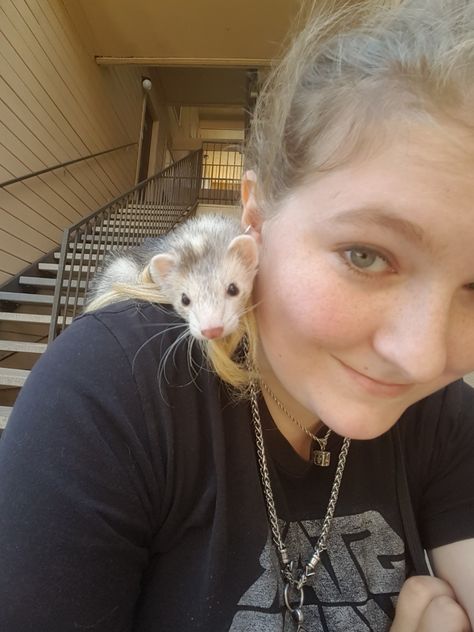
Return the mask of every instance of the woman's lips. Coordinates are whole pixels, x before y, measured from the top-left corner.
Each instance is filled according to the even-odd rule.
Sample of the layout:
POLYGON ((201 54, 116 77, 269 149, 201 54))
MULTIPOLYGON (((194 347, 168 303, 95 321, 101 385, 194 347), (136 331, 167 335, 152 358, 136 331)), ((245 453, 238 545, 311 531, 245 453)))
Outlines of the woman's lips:
POLYGON ((388 383, 373 379, 355 370, 339 360, 339 362, 351 378, 368 392, 372 394, 380 396, 395 397, 404 393, 412 387, 412 384, 408 384, 388 383))

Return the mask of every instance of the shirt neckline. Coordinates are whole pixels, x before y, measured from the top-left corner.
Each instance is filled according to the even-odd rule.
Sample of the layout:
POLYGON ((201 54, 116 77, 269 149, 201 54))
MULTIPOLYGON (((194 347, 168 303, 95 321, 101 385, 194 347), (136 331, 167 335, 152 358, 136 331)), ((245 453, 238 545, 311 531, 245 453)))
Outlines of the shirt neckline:
MULTIPOLYGON (((289 442, 277 427, 270 413, 263 396, 260 395, 258 401, 264 438, 265 447, 274 462, 283 470, 288 474, 295 477, 304 477, 313 472, 316 467, 313 463, 302 458, 294 449, 289 442)), ((328 449, 337 454, 337 449, 343 440, 340 436, 332 432, 328 439, 328 449)))

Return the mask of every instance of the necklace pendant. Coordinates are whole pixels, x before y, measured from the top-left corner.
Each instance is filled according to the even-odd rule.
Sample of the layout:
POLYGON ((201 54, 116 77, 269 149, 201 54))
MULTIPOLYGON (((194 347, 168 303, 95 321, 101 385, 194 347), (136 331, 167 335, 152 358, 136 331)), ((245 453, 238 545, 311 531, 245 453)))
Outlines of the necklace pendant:
POLYGON ((312 462, 316 465, 322 467, 328 467, 330 464, 330 458, 331 454, 329 451, 317 449, 313 449, 312 462))
POLYGON ((290 612, 294 623, 296 624, 297 628, 296 627, 297 632, 304 630, 303 625, 304 620, 304 616, 302 611, 301 608, 296 608, 290 612))
MULTIPOLYGON (((304 630, 303 626, 304 616, 302 610, 304 599, 304 593, 302 585, 298 587, 295 583, 295 580, 290 580, 285 582, 284 593, 284 598, 286 609, 290 614, 296 627, 296 631, 300 632, 304 630), (290 597, 290 591, 294 592, 298 600, 293 604, 290 597)), ((292 572, 293 566, 293 562, 291 562, 289 566, 289 571, 292 572)))

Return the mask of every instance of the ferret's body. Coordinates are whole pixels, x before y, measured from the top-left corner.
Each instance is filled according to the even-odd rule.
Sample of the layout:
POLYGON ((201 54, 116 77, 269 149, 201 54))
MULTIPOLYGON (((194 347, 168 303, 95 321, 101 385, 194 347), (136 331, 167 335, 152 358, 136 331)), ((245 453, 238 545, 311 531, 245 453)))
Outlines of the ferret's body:
POLYGON ((158 238, 149 238, 140 246, 112 253, 106 257, 102 271, 94 279, 89 300, 93 301, 112 290, 116 284, 136 285, 147 269, 150 279, 158 286, 163 296, 188 323, 191 334, 198 339, 211 339, 226 336, 236 329, 241 315, 247 306, 251 293, 258 262, 257 246, 253 238, 242 233, 238 220, 220 215, 204 215, 185 222, 166 235, 158 238))

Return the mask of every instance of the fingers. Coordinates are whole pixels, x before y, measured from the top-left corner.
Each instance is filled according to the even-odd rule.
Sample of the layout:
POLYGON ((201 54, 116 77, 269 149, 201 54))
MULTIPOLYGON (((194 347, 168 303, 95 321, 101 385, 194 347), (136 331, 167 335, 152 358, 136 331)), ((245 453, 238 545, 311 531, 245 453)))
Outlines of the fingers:
POLYGON ((438 578, 423 576, 415 576, 408 579, 404 584, 400 593, 397 605, 395 619, 389 632, 472 632, 469 620, 463 609, 457 602, 453 591, 449 584, 438 578))
POLYGON ((460 605, 449 596, 437 596, 430 602, 421 619, 419 627, 416 632, 471 632, 471 628, 470 623, 466 614, 460 605))

